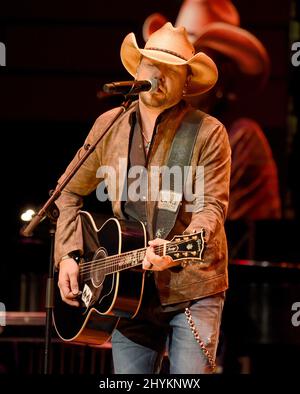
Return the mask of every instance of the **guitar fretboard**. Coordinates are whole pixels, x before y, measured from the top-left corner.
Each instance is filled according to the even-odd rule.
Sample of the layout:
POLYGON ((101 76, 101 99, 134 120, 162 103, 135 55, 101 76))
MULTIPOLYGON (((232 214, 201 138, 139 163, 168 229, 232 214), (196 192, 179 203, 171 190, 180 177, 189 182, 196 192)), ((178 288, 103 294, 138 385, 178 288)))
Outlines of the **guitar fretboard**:
MULTIPOLYGON (((136 266, 141 265, 146 254, 147 247, 138 249, 123 253, 105 257, 98 260, 94 260, 87 262, 83 262, 80 268, 81 274, 102 271, 104 275, 108 275, 132 268, 136 266)), ((201 259, 202 253, 204 247, 203 234, 203 230, 198 234, 194 234, 189 237, 187 236, 175 238, 171 241, 154 247, 154 253, 159 256, 170 255, 174 260, 191 257, 201 259)))
MULTIPOLYGON (((142 248, 119 255, 112 256, 106 257, 108 258, 103 259, 103 269, 105 265, 105 273, 110 274, 114 273, 137 266, 141 264, 146 254, 146 248, 142 248)), ((170 247, 172 248, 174 247, 169 244, 168 243, 164 249, 163 245, 154 247, 154 251, 156 255, 162 256, 164 255, 164 251, 166 251, 166 255, 170 247)))

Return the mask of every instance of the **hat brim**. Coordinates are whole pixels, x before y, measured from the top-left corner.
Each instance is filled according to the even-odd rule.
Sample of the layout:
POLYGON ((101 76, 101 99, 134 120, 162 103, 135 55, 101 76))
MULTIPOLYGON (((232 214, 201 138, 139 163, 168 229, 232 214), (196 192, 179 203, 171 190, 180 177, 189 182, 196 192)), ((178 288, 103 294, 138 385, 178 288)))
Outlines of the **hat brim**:
POLYGON ((216 66, 212 59, 203 52, 199 52, 190 59, 186 61, 172 54, 157 50, 141 49, 138 46, 134 33, 129 33, 123 41, 120 52, 123 65, 130 74, 135 77, 139 63, 142 55, 150 59, 160 62, 172 65, 189 65, 192 74, 185 95, 186 96, 198 95, 204 93, 212 88, 216 83, 218 76, 218 71, 216 66))
POLYGON ((270 61, 266 50, 262 43, 253 35, 244 29, 221 22, 216 22, 204 27, 198 39, 194 44, 196 50, 205 50, 205 48, 210 48, 234 60, 242 73, 250 75, 259 75, 264 79, 268 78, 270 71, 270 61))

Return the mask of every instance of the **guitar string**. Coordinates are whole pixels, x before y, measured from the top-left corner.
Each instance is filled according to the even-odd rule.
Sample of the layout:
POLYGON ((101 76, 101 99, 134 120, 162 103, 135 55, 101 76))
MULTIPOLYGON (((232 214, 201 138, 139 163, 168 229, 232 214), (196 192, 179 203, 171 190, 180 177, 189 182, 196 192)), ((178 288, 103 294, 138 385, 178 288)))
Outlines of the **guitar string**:
MULTIPOLYGON (((101 266, 99 267, 95 267, 93 266, 92 268, 81 271, 79 273, 82 277, 86 277, 86 275, 89 275, 100 271, 109 268, 115 268, 118 266, 116 265, 110 265, 112 266, 105 267, 101 266)), ((136 267, 142 264, 142 261, 139 261, 139 262, 133 265, 131 264, 133 263, 127 263, 128 265, 127 267, 125 263, 124 266, 120 267, 117 268, 110 272, 111 271, 106 272, 106 274, 109 273, 109 274, 116 273, 121 271, 126 270, 130 268, 136 267)), ((191 256, 186 256, 186 258, 197 258, 199 257, 191 256)))
MULTIPOLYGON (((108 266, 112 263, 114 264, 120 260, 120 258, 128 256, 134 252, 130 251, 117 255, 110 256, 99 259, 93 260, 86 262, 80 263, 80 269, 83 270, 88 268, 88 266, 94 265, 92 266, 102 265, 104 268, 108 266), (108 265, 103 264, 108 262, 108 265), (95 264, 95 263, 99 263, 100 264, 95 264)), ((184 240, 179 242, 177 241, 173 243, 171 242, 167 244, 167 248, 170 246, 179 245, 183 243, 187 243, 184 240)), ((155 247, 155 252, 159 253, 163 251, 164 249, 163 245, 160 245, 155 247)), ((146 248, 135 249, 136 254, 138 254, 138 252, 145 252, 146 248)))
MULTIPOLYGON (((135 252, 139 252, 146 251, 147 247, 142 247, 144 248, 141 248, 133 250, 119 254, 111 255, 113 256, 108 256, 98 259, 88 261, 84 261, 81 265, 87 265, 99 262, 100 261, 102 261, 106 259, 109 260, 114 259, 118 259, 121 257, 132 254, 135 252)), ((162 245, 158 245, 153 247, 156 252, 160 252, 164 250, 164 246, 162 245)), ((166 244, 169 246, 171 245, 175 245, 179 244, 179 242, 175 242, 175 243, 170 242, 166 244)))
MULTIPOLYGON (((118 259, 123 256, 133 254, 133 252, 143 251, 147 251, 146 250, 147 247, 143 247, 138 249, 126 252, 120 253, 122 254, 117 254, 99 259, 92 260, 85 262, 80 263, 81 266, 86 265, 92 264, 101 261, 103 261, 103 259, 109 259, 107 260, 114 258, 118 259)), ((178 241, 172 241, 165 243, 167 244, 167 248, 170 246, 174 246, 182 244, 188 242, 185 240, 182 240, 178 241)), ((164 250, 164 246, 165 244, 161 245, 154 246, 155 251, 160 252, 164 250)), ((199 235, 197 234, 192 234, 195 235, 199 235)))
MULTIPOLYGON (((131 252, 126 252, 120 255, 118 255, 108 256, 107 258, 97 259, 99 260, 94 260, 81 264, 85 266, 81 266, 80 268, 80 272, 91 272, 90 265, 94 270, 106 269, 112 267, 117 266, 120 259, 125 258, 131 254, 132 254, 132 250, 131 252)), ((163 245, 160 245, 155 247, 155 252, 158 253, 162 252, 164 249, 163 245)), ((144 252, 146 252, 146 248, 142 248, 135 250, 136 254, 144 252)), ((179 245, 179 242, 175 243, 179 245)), ((170 246, 170 243, 168 243, 168 246, 170 246)), ((141 264, 142 263, 138 263, 137 265, 141 264)), ((127 263, 130 264, 131 262, 127 263)))
MULTIPOLYGON (((132 250, 131 252, 127 252, 120 255, 109 256, 106 258, 95 260, 94 260, 87 262, 81 263, 80 269, 80 273, 94 272, 102 269, 106 269, 110 268, 115 267, 118 265, 121 258, 126 256, 132 254, 132 250), (92 266, 91 268, 89 267, 92 266)), ((163 244, 155 247, 155 252, 158 253, 164 250, 163 244)), ((168 243, 167 248, 171 245, 179 245, 187 242, 183 240, 183 241, 172 243, 168 243)), ((145 252, 147 248, 140 248, 135 251, 137 255, 138 253, 139 252, 145 252)), ((130 260, 127 264, 131 265, 132 263, 130 260)), ((140 262, 134 265, 139 265, 143 263, 141 262, 140 262)), ((126 269, 127 267, 123 268, 126 269)))
MULTIPOLYGON (((120 260, 120 258, 128 256, 132 254, 133 254, 134 251, 136 255, 139 252, 146 252, 146 248, 140 248, 133 251, 130 251, 115 255, 104 257, 100 259, 93 260, 86 262, 80 263, 80 268, 85 268, 90 265, 97 265, 94 263, 96 263, 100 262, 101 264, 106 261, 108 263, 120 260)), ((154 247, 155 252, 158 253, 162 252, 164 249, 163 245, 159 245, 154 247)), ((167 248, 171 247, 169 246, 179 245, 183 243, 186 243, 186 241, 177 242, 173 243, 171 243, 171 242, 167 244, 167 248)))

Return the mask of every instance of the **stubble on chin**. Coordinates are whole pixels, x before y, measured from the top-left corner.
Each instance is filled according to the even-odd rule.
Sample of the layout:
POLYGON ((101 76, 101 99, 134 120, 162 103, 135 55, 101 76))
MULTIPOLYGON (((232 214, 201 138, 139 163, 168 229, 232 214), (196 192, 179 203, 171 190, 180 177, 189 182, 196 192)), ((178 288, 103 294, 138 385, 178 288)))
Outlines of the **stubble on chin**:
POLYGON ((164 107, 166 104, 166 100, 165 96, 159 97, 157 95, 153 94, 145 93, 141 93, 140 95, 140 99, 145 106, 152 107, 156 107, 154 108, 160 107, 164 107))

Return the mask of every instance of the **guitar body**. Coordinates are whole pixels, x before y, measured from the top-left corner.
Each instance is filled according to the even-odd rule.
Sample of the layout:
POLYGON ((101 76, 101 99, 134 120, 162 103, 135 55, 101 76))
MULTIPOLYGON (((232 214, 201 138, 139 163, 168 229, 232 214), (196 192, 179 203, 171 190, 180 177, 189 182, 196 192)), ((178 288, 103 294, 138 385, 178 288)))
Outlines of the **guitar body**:
POLYGON ((146 247, 147 243, 145 227, 140 221, 125 221, 114 218, 108 219, 103 225, 98 227, 97 222, 88 212, 80 211, 83 229, 84 245, 84 256, 79 265, 79 289, 81 294, 78 298, 81 307, 72 307, 62 301, 57 283, 58 279, 58 272, 53 273, 55 280, 53 318, 55 328, 59 336, 66 341, 73 341, 94 344, 102 344, 108 340, 117 324, 120 317, 134 318, 140 308, 143 292, 145 271, 138 267, 126 269, 127 259, 130 263, 131 256, 128 252, 146 247), (120 268, 119 255, 125 255, 124 269, 120 268))

